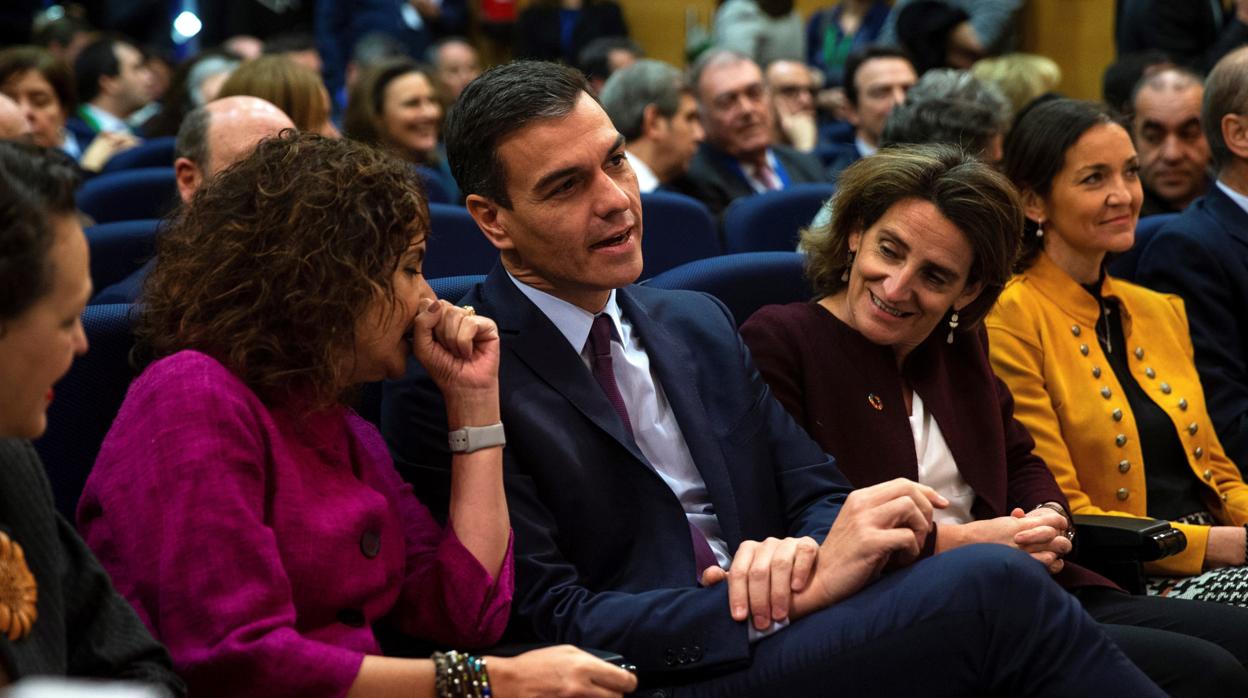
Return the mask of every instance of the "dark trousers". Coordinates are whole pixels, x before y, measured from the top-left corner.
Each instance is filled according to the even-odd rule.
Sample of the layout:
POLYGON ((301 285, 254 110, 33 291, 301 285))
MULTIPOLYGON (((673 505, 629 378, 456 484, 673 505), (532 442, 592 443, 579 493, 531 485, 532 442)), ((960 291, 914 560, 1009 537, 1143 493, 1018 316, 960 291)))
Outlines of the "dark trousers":
POLYGON ((1130 595, 1106 588, 1084 588, 1075 592, 1087 612, 1100 623, 1129 658, 1170 695, 1183 697, 1248 696, 1248 608, 1192 600, 1130 595))
POLYGON ((851 597, 800 620, 755 644, 750 667, 674 690, 675 696, 1046 696, 1158 696, 1165 695, 1117 647, 1071 594, 1052 582, 1044 568, 1022 552, 996 545, 974 545, 939 554, 886 576, 851 597))

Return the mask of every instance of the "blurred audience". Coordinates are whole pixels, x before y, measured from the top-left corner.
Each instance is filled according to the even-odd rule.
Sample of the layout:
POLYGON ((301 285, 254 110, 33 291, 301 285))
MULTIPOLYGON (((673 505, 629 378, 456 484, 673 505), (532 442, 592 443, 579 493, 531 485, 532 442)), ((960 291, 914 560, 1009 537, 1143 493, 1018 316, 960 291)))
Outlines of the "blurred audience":
POLYGON ((135 133, 127 120, 152 99, 153 81, 151 71, 145 66, 143 55, 135 45, 116 37, 106 36, 85 46, 74 63, 74 75, 79 103, 75 116, 67 124, 84 140, 102 133, 119 134, 134 137, 135 133))
POLYGON ((1244 311, 1248 304, 1248 188, 1248 49, 1237 49, 1218 62, 1205 83, 1201 119, 1217 181, 1179 216, 1151 238, 1140 256, 1135 280, 1155 290, 1182 297, 1190 324, 1191 346, 1210 413, 1219 439, 1231 458, 1248 477, 1248 314, 1244 311))
POLYGON ((1121 55, 1105 69, 1103 76, 1102 91, 1103 101, 1118 114, 1129 118, 1132 107, 1132 98, 1136 87, 1143 78, 1175 65, 1165 53, 1157 50, 1149 50, 1141 52, 1121 55))
POLYGON ((569 65, 575 65, 581 51, 594 39, 605 37, 628 37, 629 31, 620 7, 614 0, 533 0, 519 15, 516 22, 513 52, 516 58, 527 58, 543 60, 560 60, 569 65))
POLYGON ((967 11, 940 0, 916 0, 894 10, 897 15, 896 28, 897 44, 906 51, 919 75, 936 68, 947 67, 967 69, 987 54, 972 25, 967 11))
POLYGON ((881 140, 882 145, 909 144, 945 144, 957 146, 964 152, 995 168, 1000 166, 1003 155, 1003 141, 1012 117, 1010 105, 995 85, 964 71, 937 69, 924 74, 907 94, 906 102, 894 108, 886 120, 881 140))
POLYGON ((852 53, 845 63, 845 86, 847 120, 854 126, 854 138, 852 144, 845 144, 829 163, 828 172, 833 177, 850 164, 873 153, 878 149, 885 121, 894 107, 905 102, 907 91, 916 83, 918 76, 907 55, 899 49, 882 46, 871 46, 859 52, 852 53))
MULTIPOLYGON (((939 35, 947 38, 952 34, 953 42, 949 47, 958 52, 958 63, 937 63, 933 67, 968 67, 976 60, 985 55, 1009 52, 1016 39, 1018 15, 1024 0, 944 0, 939 8, 934 4, 927 4, 921 10, 907 13, 915 23, 913 28, 920 32, 936 24, 948 24, 949 9, 959 11, 965 17, 952 26, 952 32, 947 30, 939 35)), ((913 4, 930 2, 930 0, 895 0, 892 11, 881 32, 879 43, 890 45, 900 45, 900 24, 903 13, 913 4)))
POLYGON ((242 60, 253 60, 263 55, 264 42, 255 36, 247 35, 233 35, 222 43, 221 49, 238 57, 242 60))
POLYGON ((1248 0, 1235 0, 1208 2, 1171 2, 1167 0, 1120 0, 1117 16, 1115 39, 1119 55, 1151 50, 1163 51, 1179 64, 1202 73, 1207 72, 1223 56, 1248 40, 1248 0))
POLYGON ((0 529, 0 574, 4 578, 0 604, 0 632, 4 658, 0 686, 34 675, 73 676, 101 680, 142 682, 170 697, 185 695, 186 689, 172 669, 168 653, 150 635, 68 521, 55 512, 47 475, 30 441, 45 432, 48 406, 54 397, 53 386, 88 347, 80 316, 91 292, 87 245, 73 200, 78 177, 72 162, 61 153, 29 145, 0 142, 0 529))
POLYGON ((462 37, 448 37, 435 43, 429 54, 430 62, 435 69, 444 103, 448 107, 455 102, 467 84, 480 75, 482 69, 479 55, 474 46, 462 37))
POLYGON ((774 61, 783 59, 801 61, 805 59, 805 40, 801 17, 795 9, 793 0, 725 0, 718 8, 715 14, 713 28, 714 47, 738 52, 748 56, 760 66, 766 66, 774 61))
POLYGON ((299 130, 335 137, 340 134, 330 118, 331 107, 328 93, 318 74, 284 56, 263 56, 257 59, 243 63, 224 81, 217 97, 241 95, 255 96, 272 103, 288 115, 299 130))
POLYGON ((160 109, 143 127, 144 136, 150 138, 175 135, 187 113, 215 99, 225 81, 241 62, 236 55, 220 51, 208 51, 186 60, 175 69, 169 87, 160 103, 160 109))
POLYGON ((1204 87, 1199 76, 1183 68, 1169 68, 1143 78, 1135 90, 1132 101, 1131 118, 1132 136, 1139 156, 1140 174, 1144 195, 1141 216, 1180 211, 1205 192, 1209 184, 1210 149, 1200 121, 1204 87))
POLYGON ((297 33, 284 33, 265 40, 263 44, 263 55, 272 55, 285 56, 297 64, 307 68, 319 77, 323 71, 323 62, 317 47, 315 39, 311 34, 297 33))
POLYGON ((691 84, 698 101, 705 139, 690 165, 688 175, 678 188, 701 200, 718 216, 735 199, 757 193, 783 189, 798 183, 826 181, 820 162, 812 156, 773 142, 772 114, 762 73, 757 64, 746 55, 723 49, 713 49, 701 55, 691 70, 691 84))
POLYGON ((818 10, 811 15, 806 27, 806 62, 823 73, 825 86, 842 87, 845 62, 851 52, 862 49, 876 42, 889 15, 890 7, 886 0, 843 0, 832 7, 818 10))
POLYGON ((7 95, 0 93, 0 140, 30 142, 32 135, 31 126, 20 106, 7 95))
POLYGON ((616 71, 633 64, 639 59, 644 57, 644 51, 633 41, 626 37, 600 37, 589 42, 578 54, 576 66, 587 77, 594 94, 598 94, 606 80, 616 71))
POLYGON ((458 189, 439 145, 439 134, 443 113, 436 87, 436 80, 430 70, 405 57, 381 63, 373 67, 358 80, 350 96, 342 127, 347 137, 384 148, 408 163, 424 166, 435 176, 454 202, 459 200, 458 189))
POLYGON ((470 10, 467 0, 318 0, 315 4, 315 38, 324 67, 325 82, 331 93, 338 94, 344 86, 347 65, 358 42, 370 34, 384 34, 395 40, 409 57, 423 60, 433 42, 441 36, 462 35, 467 31, 470 10))
POLYGON ((686 173, 704 134, 693 92, 677 69, 665 63, 649 59, 643 59, 614 73, 606 82, 599 96, 603 108, 617 129, 626 140, 626 156, 637 178, 638 186, 642 193, 652 192, 674 181, 686 173))
POLYGON ((970 70, 976 78, 993 83, 1008 100, 1013 114, 1019 114, 1035 99, 1045 94, 1053 93, 1062 81, 1062 73, 1056 62, 1044 56, 1026 53, 1011 53, 1003 56, 978 60, 970 70))
POLYGON ((791 147, 799 151, 809 153, 814 151, 819 137, 816 115, 816 99, 819 89, 815 75, 809 67, 800 61, 786 60, 777 60, 768 65, 764 75, 767 86, 772 116, 773 142, 791 147))
POLYGON ((98 171, 112 155, 133 145, 135 141, 131 136, 105 133, 92 138, 87 135, 80 137, 67 129, 67 122, 76 100, 73 75, 69 68, 45 50, 31 46, 20 46, 0 50, 0 91, 18 104, 31 128, 31 141, 37 145, 59 149, 78 161, 80 167, 89 172, 98 171))
POLYGON ((45 12, 38 15, 32 28, 30 44, 46 48, 54 57, 72 67, 78 55, 85 46, 96 38, 97 34, 86 20, 73 11, 56 14, 45 12))

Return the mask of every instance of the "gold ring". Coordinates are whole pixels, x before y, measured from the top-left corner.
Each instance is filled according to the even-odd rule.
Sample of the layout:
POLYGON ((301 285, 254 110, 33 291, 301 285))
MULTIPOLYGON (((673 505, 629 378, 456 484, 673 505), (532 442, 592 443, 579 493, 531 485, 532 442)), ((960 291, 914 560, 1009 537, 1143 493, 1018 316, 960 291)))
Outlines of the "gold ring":
POLYGON ((468 316, 472 316, 476 315, 474 306, 468 305, 464 305, 466 306, 462 306, 468 316))

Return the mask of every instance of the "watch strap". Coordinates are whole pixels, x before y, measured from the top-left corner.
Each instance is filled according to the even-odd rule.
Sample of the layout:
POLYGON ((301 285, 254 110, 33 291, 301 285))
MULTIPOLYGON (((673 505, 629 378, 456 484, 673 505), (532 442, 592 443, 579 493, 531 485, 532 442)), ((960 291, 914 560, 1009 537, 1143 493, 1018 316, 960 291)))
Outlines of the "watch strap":
POLYGON ((470 453, 487 448, 506 445, 504 425, 500 422, 488 426, 472 427, 464 427, 448 432, 448 438, 449 448, 452 453, 470 453))

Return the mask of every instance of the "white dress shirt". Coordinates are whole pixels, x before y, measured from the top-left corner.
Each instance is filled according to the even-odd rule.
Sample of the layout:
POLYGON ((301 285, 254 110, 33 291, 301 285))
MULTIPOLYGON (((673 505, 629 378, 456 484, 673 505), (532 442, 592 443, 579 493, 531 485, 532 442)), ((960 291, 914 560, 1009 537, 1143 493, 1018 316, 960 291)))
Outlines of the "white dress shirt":
POLYGON ((127 122, 120 118, 91 104, 87 103, 82 105, 83 112, 88 115, 100 132, 118 132, 133 135, 133 131, 127 122))
POLYGON ((1218 179, 1215 185, 1242 209, 1248 214, 1248 196, 1233 189, 1218 179))
MULTIPOLYGON (((622 315, 613 289, 602 312, 612 320, 611 358, 617 385, 626 405, 635 442, 649 463, 677 497, 689 522, 703 534, 721 568, 729 569, 732 558, 704 481, 694 462, 685 439, 657 376, 653 373, 643 340, 627 318, 622 315)), ((512 282, 556 327, 578 353, 587 369, 592 371, 592 359, 587 344, 595 314, 521 282, 507 273, 512 282)), ((749 625, 750 642, 764 637, 787 625, 788 620, 776 623, 761 633, 749 625)))
POLYGON ((771 174, 778 186, 774 188, 757 177, 757 170, 754 165, 738 161, 740 167, 752 189, 757 193, 762 193, 775 190, 784 189, 784 182, 780 177, 778 171, 778 162, 771 148, 766 149, 766 161, 771 170, 771 174))
POLYGON ((914 391, 912 399, 912 412, 909 419, 915 445, 918 465, 918 481, 934 489, 948 500, 949 504, 945 509, 933 509, 933 520, 937 523, 963 524, 975 520, 970 511, 976 493, 960 474, 953 456, 933 415, 928 411, 918 393, 914 391))
POLYGON ((630 151, 626 150, 625 155, 637 178, 639 189, 641 193, 650 193, 656 190, 662 184, 653 171, 642 159, 634 154, 630 151))

